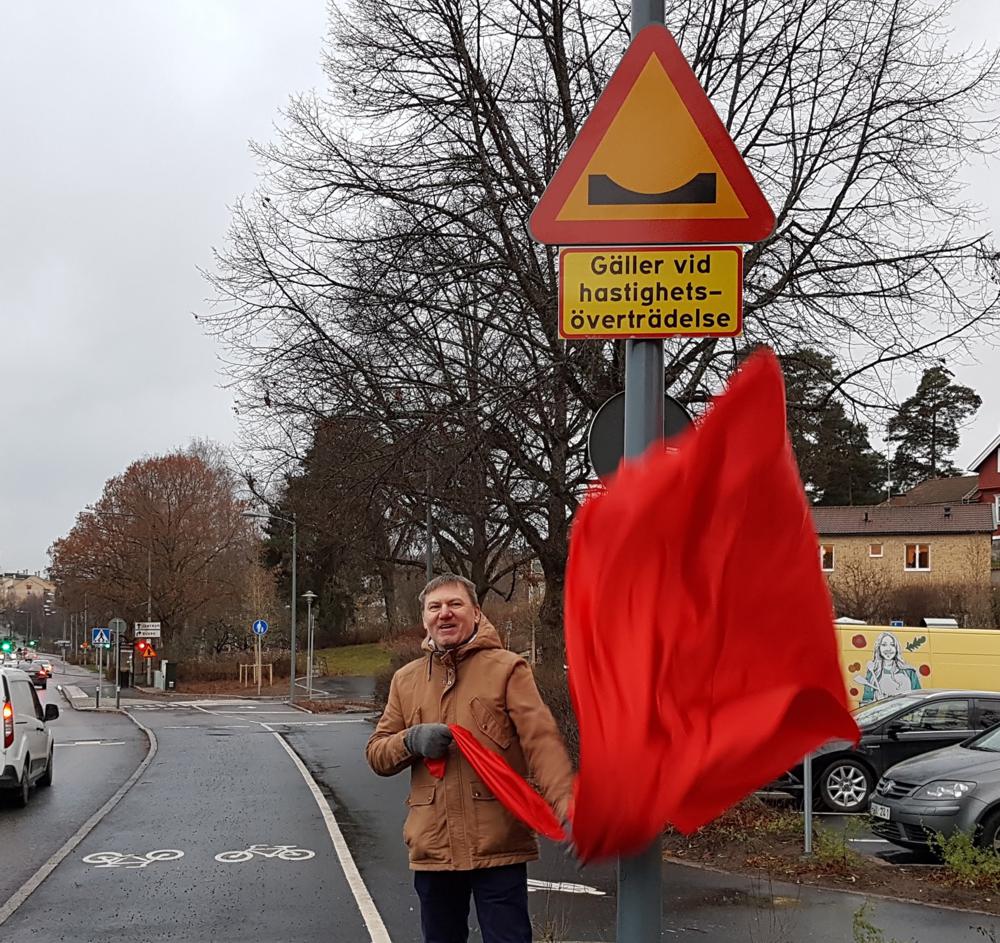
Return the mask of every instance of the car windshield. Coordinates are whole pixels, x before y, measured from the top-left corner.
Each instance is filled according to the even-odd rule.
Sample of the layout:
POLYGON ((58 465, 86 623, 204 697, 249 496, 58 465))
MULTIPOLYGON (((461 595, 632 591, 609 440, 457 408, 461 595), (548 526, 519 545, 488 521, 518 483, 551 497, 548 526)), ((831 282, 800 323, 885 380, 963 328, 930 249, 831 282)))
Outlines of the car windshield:
POLYGON ((964 744, 965 748, 986 752, 995 752, 1000 753, 1000 725, 997 725, 964 744))
POLYGON ((887 717, 902 709, 912 706, 920 702, 921 698, 904 695, 898 695, 860 706, 852 712, 855 720, 860 727, 870 727, 880 722, 887 717))

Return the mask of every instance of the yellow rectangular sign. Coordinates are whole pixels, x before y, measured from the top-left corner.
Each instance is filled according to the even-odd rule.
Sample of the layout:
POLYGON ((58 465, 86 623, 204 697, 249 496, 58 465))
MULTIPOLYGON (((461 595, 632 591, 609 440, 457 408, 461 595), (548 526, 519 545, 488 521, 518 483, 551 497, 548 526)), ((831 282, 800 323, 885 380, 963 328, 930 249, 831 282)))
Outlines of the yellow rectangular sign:
POLYGON ((560 254, 559 303, 559 333, 564 339, 693 336, 736 336, 742 332, 742 248, 736 247, 671 246, 649 247, 566 248, 560 254))

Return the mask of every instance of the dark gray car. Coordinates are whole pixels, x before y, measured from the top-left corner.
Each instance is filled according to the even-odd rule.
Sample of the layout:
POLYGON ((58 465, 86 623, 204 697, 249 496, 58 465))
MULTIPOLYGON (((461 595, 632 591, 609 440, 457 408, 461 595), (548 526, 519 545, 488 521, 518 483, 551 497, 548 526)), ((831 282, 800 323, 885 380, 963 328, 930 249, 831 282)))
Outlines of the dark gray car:
MULTIPOLYGON (((859 707, 853 713, 862 735, 857 746, 845 741, 830 741, 813 752, 812 764, 815 787, 823 804, 834 812, 855 813, 865 811, 876 783, 889 768, 902 761, 963 741, 1000 721, 1000 692, 953 690, 921 690, 896 695, 859 707)), ((793 793, 801 790, 803 765, 799 764, 769 787, 793 793)))
POLYGON ((949 835, 958 830, 969 832, 983 848, 992 848, 1000 855, 1000 724, 960 744, 935 751, 893 766, 878 783, 870 805, 874 833, 895 844, 914 849, 927 849, 935 832, 949 835))

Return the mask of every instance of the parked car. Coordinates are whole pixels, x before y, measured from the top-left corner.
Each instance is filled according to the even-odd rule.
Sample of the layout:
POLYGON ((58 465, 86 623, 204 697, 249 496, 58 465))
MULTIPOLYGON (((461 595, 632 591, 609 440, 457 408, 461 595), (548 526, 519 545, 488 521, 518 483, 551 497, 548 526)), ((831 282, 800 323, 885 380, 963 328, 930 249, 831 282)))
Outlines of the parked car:
MULTIPOLYGON (((814 752, 812 762, 814 782, 818 797, 827 808, 834 812, 853 813, 867 811, 875 785, 889 768, 903 761, 965 740, 1000 721, 1000 693, 957 690, 923 690, 888 697, 857 708, 853 713, 863 736, 857 746, 842 740, 831 741, 814 752)), ((770 787, 790 792, 801 792, 803 771, 801 763, 770 787)))
POLYGON ((1000 854, 1000 724, 960 744, 944 748, 893 766, 878 783, 870 805, 873 832, 891 843, 914 849, 927 849, 936 833, 950 835, 958 830, 969 832, 980 846, 1000 854))
POLYGON ((48 674, 40 661, 36 660, 25 660, 17 663, 16 667, 27 674, 35 687, 46 689, 47 687, 48 674))
POLYGON ((27 804, 32 786, 51 786, 53 773, 53 736, 48 724, 59 716, 58 706, 52 704, 42 705, 27 673, 15 668, 0 666, 0 717, 2 724, 0 735, 0 791, 10 794, 16 804, 22 807, 27 804))

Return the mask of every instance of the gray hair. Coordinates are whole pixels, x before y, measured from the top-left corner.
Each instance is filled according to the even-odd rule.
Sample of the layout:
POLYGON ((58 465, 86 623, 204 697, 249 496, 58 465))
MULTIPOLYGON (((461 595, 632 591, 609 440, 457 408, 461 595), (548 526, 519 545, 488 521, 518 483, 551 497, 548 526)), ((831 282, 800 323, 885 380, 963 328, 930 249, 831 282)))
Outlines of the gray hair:
POLYGON ((427 594, 443 586, 458 585, 463 586, 475 607, 480 608, 475 584, 463 576, 451 573, 446 573, 433 578, 425 586, 418 596, 419 603, 422 609, 427 594))

